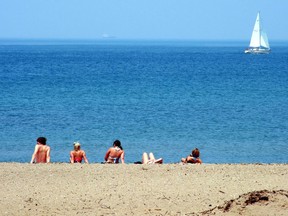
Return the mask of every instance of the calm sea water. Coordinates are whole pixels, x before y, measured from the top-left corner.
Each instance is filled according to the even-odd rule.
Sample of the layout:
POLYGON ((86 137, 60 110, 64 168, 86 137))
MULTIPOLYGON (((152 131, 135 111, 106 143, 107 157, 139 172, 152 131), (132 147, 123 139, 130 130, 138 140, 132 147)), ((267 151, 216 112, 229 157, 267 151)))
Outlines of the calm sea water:
POLYGON ((288 44, 276 46, 269 55, 244 55, 245 44, 228 46, 191 43, 146 43, 120 42, 79 45, 0 45, 0 162, 30 162, 37 136, 46 136, 51 147, 51 158, 53 162, 68 162, 74 141, 80 141, 91 163, 101 162, 106 151, 115 139, 120 139, 126 152, 126 162, 140 161, 143 151, 154 152, 156 157, 163 157, 165 162, 178 162, 180 158, 188 155, 195 146, 201 150, 201 157, 205 163, 288 163, 288 44))

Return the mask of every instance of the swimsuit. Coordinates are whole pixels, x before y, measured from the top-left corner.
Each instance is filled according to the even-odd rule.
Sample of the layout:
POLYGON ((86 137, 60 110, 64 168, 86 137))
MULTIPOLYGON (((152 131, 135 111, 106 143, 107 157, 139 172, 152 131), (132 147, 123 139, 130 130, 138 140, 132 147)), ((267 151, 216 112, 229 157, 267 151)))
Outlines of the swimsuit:
POLYGON ((75 157, 74 159, 74 163, 81 163, 82 161, 82 157, 75 157))
POLYGON ((193 157, 192 155, 188 155, 192 158, 192 160, 188 160, 187 163, 197 163, 199 159, 199 157, 193 157))
MULTIPOLYGON (((120 157, 113 157, 109 155, 108 158, 108 163, 118 163, 118 161, 120 157)), ((115 151, 118 152, 122 150, 118 147, 114 147, 115 151)))
POLYGON ((119 157, 113 157, 109 156, 108 159, 108 161, 111 161, 107 163, 117 163, 117 162, 119 159, 119 157))

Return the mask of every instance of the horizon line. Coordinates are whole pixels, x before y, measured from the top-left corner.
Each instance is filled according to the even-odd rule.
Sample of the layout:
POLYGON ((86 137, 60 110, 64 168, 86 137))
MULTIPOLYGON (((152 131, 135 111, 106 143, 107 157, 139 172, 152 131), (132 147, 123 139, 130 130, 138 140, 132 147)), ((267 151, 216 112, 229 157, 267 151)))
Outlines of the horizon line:
MULTIPOLYGON (((220 42, 226 41, 230 42, 231 41, 235 41, 233 42, 240 41, 250 41, 250 38, 246 39, 207 39, 193 38, 195 39, 189 38, 119 38, 115 37, 107 38, 26 38, 10 37, 12 38, 4 37, 0 37, 0 40, 28 40, 37 40, 41 41, 45 40, 54 41, 213 41, 222 41, 220 42)), ((268 41, 288 41, 288 39, 271 39, 268 41)))
MULTIPOLYGON (((238 39, 213 39, 215 40, 207 39, 131 39, 109 38, 86 39, 58 38, 0 38, 0 46, 19 46, 23 45, 25 46, 30 45, 41 46, 41 45, 45 46, 49 46, 58 45, 56 46, 65 45, 130 45, 151 45, 153 46, 158 45, 163 46, 161 45, 197 46, 231 46, 236 47, 234 46, 248 47, 249 43, 249 40, 238 39)), ((288 43, 288 40, 270 40, 270 44, 275 47, 284 45, 286 47, 288 43)))

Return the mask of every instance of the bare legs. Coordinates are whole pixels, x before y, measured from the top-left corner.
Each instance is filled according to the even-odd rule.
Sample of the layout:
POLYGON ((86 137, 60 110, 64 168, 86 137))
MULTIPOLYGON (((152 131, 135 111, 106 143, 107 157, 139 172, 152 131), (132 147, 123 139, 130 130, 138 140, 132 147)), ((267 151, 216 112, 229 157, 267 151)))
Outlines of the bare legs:
POLYGON ((161 164, 163 163, 163 159, 161 158, 160 158, 156 160, 153 153, 151 153, 153 152, 149 153, 149 158, 148 155, 145 151, 142 156, 142 164, 154 164, 156 163, 161 164))
POLYGON ((149 160, 148 157, 148 155, 145 151, 142 156, 142 164, 147 164, 149 160))

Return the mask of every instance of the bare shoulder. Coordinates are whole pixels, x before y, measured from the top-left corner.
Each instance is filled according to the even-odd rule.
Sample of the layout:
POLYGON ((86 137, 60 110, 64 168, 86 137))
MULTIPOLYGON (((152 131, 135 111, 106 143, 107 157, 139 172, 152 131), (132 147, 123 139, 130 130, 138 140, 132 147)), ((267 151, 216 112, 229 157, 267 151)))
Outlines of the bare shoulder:
POLYGON ((46 152, 48 154, 50 154, 50 147, 49 146, 45 146, 43 149, 45 153, 46 152))
POLYGON ((35 151, 38 151, 40 147, 40 146, 36 144, 35 147, 35 151))

